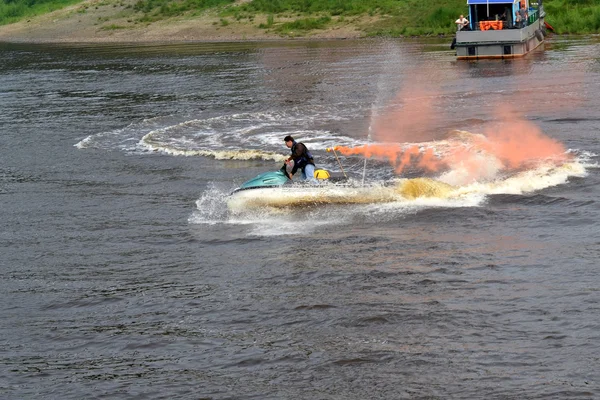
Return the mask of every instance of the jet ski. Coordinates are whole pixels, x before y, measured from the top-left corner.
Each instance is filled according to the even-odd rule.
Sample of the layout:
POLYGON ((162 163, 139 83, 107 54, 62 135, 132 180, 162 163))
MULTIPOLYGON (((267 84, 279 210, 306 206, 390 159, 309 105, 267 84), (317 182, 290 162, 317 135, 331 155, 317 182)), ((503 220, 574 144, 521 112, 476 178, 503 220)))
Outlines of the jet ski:
MULTIPOLYGON (((245 182, 232 192, 232 194, 245 190, 267 188, 274 188, 286 185, 296 185, 304 187, 311 185, 311 182, 302 181, 294 182, 288 177, 286 170, 286 165, 284 164, 280 170, 265 172, 245 182)), ((332 176, 330 172, 324 169, 316 169, 314 173, 314 177, 317 183, 328 181, 331 182, 338 182, 343 181, 345 177, 332 176)))
POLYGON ((343 182, 347 181, 346 176, 337 176, 324 169, 316 169, 314 173, 315 180, 310 181, 304 180, 292 180, 288 177, 285 163, 282 168, 276 171, 271 171, 263 173, 243 183, 231 193, 228 199, 228 205, 230 209, 245 209, 264 206, 270 206, 281 207, 287 204, 300 202, 303 203, 305 198, 313 199, 326 189, 343 182))
POLYGON ((245 182, 238 188, 234 190, 232 194, 239 191, 253 189, 262 188, 266 188, 279 187, 291 182, 291 181, 287 175, 284 171, 285 166, 277 171, 271 171, 263 173, 245 182))

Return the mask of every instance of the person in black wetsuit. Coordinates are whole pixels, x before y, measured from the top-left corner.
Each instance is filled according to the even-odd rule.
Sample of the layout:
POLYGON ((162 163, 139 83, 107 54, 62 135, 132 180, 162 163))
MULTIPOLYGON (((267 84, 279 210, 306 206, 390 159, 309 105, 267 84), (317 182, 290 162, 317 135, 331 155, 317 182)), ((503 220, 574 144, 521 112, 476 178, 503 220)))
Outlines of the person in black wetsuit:
POLYGON ((286 160, 286 164, 290 164, 292 160, 294 161, 291 173, 287 173, 289 178, 292 179, 292 177, 300 168, 302 172, 302 177, 304 180, 317 181, 314 177, 315 166, 313 157, 307 148, 303 143, 296 142, 293 137, 288 135, 284 139, 286 146, 291 149, 291 156, 286 160))

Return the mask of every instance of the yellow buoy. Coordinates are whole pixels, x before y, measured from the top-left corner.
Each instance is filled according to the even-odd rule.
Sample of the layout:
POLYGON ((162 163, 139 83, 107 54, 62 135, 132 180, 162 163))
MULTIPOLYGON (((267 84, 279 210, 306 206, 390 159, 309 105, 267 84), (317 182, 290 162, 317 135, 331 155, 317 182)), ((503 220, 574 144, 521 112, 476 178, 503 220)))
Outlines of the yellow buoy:
POLYGON ((330 177, 330 173, 327 171, 322 169, 318 169, 314 171, 314 176, 316 179, 323 180, 327 179, 330 177))

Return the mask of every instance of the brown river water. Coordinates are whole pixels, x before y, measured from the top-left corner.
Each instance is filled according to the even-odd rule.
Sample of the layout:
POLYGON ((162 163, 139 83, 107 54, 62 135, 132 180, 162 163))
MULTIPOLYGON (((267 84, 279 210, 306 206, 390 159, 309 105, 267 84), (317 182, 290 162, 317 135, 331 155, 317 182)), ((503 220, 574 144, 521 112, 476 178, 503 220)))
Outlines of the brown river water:
POLYGON ((598 159, 600 152, 600 41, 595 37, 552 37, 544 48, 520 60, 458 62, 445 40, 307 41, 162 45, 56 45, 0 44, 0 219, 0 399, 589 399, 600 397, 600 217, 598 159), (282 139, 291 134, 311 148, 318 166, 339 173, 339 165, 328 148, 336 146, 350 184, 319 186, 317 196, 305 185, 236 199, 229 196, 238 185, 262 172, 278 170, 289 151, 282 139))

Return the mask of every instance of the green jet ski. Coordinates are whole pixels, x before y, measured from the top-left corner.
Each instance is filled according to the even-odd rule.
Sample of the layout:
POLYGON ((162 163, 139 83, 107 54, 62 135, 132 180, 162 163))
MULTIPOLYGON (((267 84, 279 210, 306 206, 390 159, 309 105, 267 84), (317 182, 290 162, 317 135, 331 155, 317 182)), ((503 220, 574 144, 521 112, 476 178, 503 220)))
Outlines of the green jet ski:
MULTIPOLYGON (((288 178, 285 163, 282 168, 276 171, 271 171, 263 173, 243 183, 239 188, 235 189, 233 193, 244 190, 264 188, 269 188, 280 187, 287 184, 291 184, 292 180, 288 178)), ((340 178, 332 177, 328 171, 323 169, 316 169, 314 175, 318 181, 328 181, 332 179, 339 182, 340 178)))

